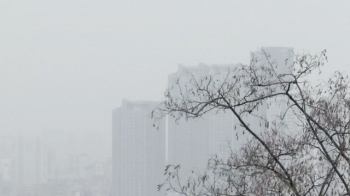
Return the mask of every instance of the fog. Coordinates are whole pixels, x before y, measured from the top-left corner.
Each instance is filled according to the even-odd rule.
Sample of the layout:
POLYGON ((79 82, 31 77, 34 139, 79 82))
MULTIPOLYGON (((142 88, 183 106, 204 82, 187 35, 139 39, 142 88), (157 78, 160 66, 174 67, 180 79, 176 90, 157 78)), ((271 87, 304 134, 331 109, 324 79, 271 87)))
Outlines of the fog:
POLYGON ((168 82, 168 75, 177 71, 179 65, 196 66, 200 63, 210 64, 249 64, 250 52, 264 46, 293 47, 296 53, 309 52, 313 54, 327 49, 329 62, 323 70, 325 76, 336 70, 349 72, 348 53, 350 42, 350 2, 300 1, 168 1, 153 0, 147 1, 104 1, 80 0, 72 1, 64 0, 47 2, 34 0, 30 1, 12 1, 2 0, 0 6, 0 137, 11 136, 47 138, 47 145, 57 153, 55 167, 62 168, 70 155, 86 154, 91 162, 106 162, 112 158, 112 110, 121 107, 123 99, 140 101, 144 100, 161 101, 168 82))

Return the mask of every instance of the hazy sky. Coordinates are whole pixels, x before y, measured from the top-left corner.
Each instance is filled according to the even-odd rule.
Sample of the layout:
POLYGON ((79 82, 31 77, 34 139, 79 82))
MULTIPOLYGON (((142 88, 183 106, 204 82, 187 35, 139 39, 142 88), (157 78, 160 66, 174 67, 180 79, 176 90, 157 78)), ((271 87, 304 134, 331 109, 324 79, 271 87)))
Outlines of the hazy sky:
POLYGON ((94 137, 98 146, 88 146, 107 153, 110 153, 111 117, 112 109, 120 106, 122 98, 137 100, 145 99, 160 100, 167 84, 167 75, 176 71, 178 64, 195 65, 201 62, 210 64, 215 63, 249 63, 249 52, 263 46, 293 46, 297 52, 308 50, 312 53, 327 49, 330 62, 325 69, 327 73, 337 69, 350 73, 349 63, 350 35, 350 1, 226 1, 150 0, 146 1, 114 0, 110 1, 74 0, 44 1, 22 1, 0 0, 0 133, 26 132, 31 133, 39 133, 46 130, 64 130, 86 136, 86 144, 94 137))

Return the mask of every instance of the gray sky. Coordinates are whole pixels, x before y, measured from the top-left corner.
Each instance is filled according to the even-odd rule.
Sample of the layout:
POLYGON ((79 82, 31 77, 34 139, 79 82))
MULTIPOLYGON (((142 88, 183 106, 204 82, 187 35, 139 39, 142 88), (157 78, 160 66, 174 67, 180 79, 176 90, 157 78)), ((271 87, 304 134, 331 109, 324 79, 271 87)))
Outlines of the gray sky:
POLYGON ((96 137, 96 151, 110 152, 111 118, 111 110, 121 105, 122 97, 134 100, 160 100, 167 84, 167 75, 175 71, 179 62, 188 65, 196 65, 201 62, 206 63, 248 63, 250 51, 262 46, 292 46, 298 52, 305 50, 315 53, 324 49, 328 51, 329 63, 324 70, 328 73, 335 70, 350 71, 348 67, 348 57, 350 45, 350 1, 267 1, 194 1, 180 0, 116 1, 68 0, 50 1, 19 1, 1 0, 0 5, 0 133, 14 133, 18 132, 37 133, 47 130, 63 130, 77 133, 86 137, 86 144, 96 137))

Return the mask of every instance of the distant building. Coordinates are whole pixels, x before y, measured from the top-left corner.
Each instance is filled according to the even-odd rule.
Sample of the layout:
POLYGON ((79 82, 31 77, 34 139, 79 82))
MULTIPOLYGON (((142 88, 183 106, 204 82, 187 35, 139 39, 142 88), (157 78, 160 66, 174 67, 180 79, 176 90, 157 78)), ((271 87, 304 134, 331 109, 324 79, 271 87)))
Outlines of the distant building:
POLYGON ((44 184, 40 184, 33 187, 34 190, 33 191, 35 196, 63 196, 70 195, 69 192, 69 185, 67 182, 63 181, 50 181, 44 184))
POLYGON ((90 163, 90 160, 88 155, 84 154, 79 154, 75 156, 75 170, 77 175, 79 179, 83 179, 87 177, 86 170, 87 172, 87 168, 90 163))
MULTIPOLYGON (((225 112, 209 112, 200 118, 187 121, 182 119, 177 123, 170 117, 168 121, 168 164, 181 164, 181 170, 185 172, 190 172, 191 170, 204 169, 207 163, 208 159, 215 155, 220 157, 227 156, 228 148, 232 143, 233 135, 233 116, 231 112, 223 113, 225 112)), ((226 65, 214 65, 210 66, 205 64, 201 64, 198 66, 194 67, 179 65, 177 72, 168 76, 168 86, 173 96, 177 97, 181 96, 178 85, 173 88, 179 78, 179 86, 184 90, 193 76, 198 80, 206 76, 215 75, 215 79, 222 80, 224 79, 228 72, 237 66, 232 64, 226 65)))
POLYGON ((87 168, 87 176, 90 178, 96 177, 105 176, 106 171, 105 173, 106 166, 105 165, 107 164, 101 162, 97 162, 90 164, 87 168))
POLYGON ((22 157, 20 156, 22 153, 20 142, 20 139, 17 137, 1 137, 0 140, 0 155, 1 163, 0 167, 1 173, 1 177, 3 182, 7 182, 12 184, 12 185, 16 186, 20 185, 20 181, 22 174, 20 165, 22 165, 22 157))
POLYGON ((48 180, 54 180, 58 178, 58 171, 56 157, 56 152, 54 148, 48 148, 48 180))
MULTIPOLYGON (((188 121, 181 119, 177 123, 170 117, 168 121, 168 164, 180 164, 183 171, 188 172, 194 169, 204 169, 208 160, 212 155, 216 154, 220 157, 224 158, 228 156, 228 147, 235 151, 240 149, 251 137, 244 129, 236 117, 229 110, 227 113, 221 112, 217 113, 213 112, 209 112, 200 118, 192 119, 188 121)), ((219 83, 223 81, 230 70, 230 77, 236 74, 241 74, 233 71, 238 65, 231 64, 225 65, 213 65, 199 64, 199 66, 187 66, 179 65, 177 72, 168 76, 168 86, 171 91, 172 96, 180 98, 181 94, 179 87, 183 90, 187 88, 191 88, 189 83, 193 77, 198 81, 206 76, 215 76, 215 82, 219 83)), ((264 53, 260 50, 251 53, 251 65, 258 67, 263 66, 273 66, 277 74, 290 74, 293 72, 294 54, 292 48, 267 47, 263 49, 264 53)), ((277 101, 271 100, 267 100, 258 110, 253 112, 256 116, 260 116, 272 122, 281 111, 286 109, 286 98, 282 98, 277 101), (267 107, 268 102, 273 106, 267 107)), ((260 118, 251 115, 242 117, 253 131, 261 131, 266 128, 264 123, 260 118)), ((293 124, 294 120, 290 112, 287 120, 289 124, 293 124)), ((249 89, 241 88, 241 96, 249 89)), ((290 76, 284 76, 279 79, 290 79, 290 76)))
POLYGON ((82 139, 79 134, 80 133, 74 132, 69 132, 62 130, 45 130, 42 134, 47 140, 48 145, 49 163, 49 179, 66 179, 64 178, 70 179, 75 177, 74 165, 75 159, 75 155, 82 152, 82 147, 81 143, 82 139))
POLYGON ((67 179, 74 180, 83 179, 87 178, 87 168, 90 164, 91 163, 91 159, 90 156, 84 153, 80 153, 76 154, 74 153, 69 155, 67 161, 65 165, 64 174, 66 174, 59 179, 67 179))
POLYGON ((31 186, 35 184, 40 184, 45 183, 47 182, 48 170, 47 163, 48 165, 47 156, 47 147, 46 140, 41 138, 24 138, 22 139, 23 155, 23 185, 27 186, 31 186))
POLYGON ((0 176, 1 182, 5 182, 8 183, 12 182, 14 169, 13 166, 13 158, 11 157, 0 157, 0 176))
MULTIPOLYGON (((258 67, 260 66, 269 67, 273 67, 276 73, 269 79, 274 79, 276 82, 286 80, 284 81, 289 81, 293 79, 290 74, 293 74, 294 70, 294 52, 293 48, 289 47, 264 47, 263 49, 251 53, 251 61, 255 61, 254 65, 258 67), (281 76, 278 78, 275 76, 277 75, 281 76)), ((290 109, 287 113, 283 113, 288 109, 288 98, 285 96, 279 96, 267 100, 262 110, 269 124, 270 125, 284 115, 283 123, 287 126, 284 128, 290 130, 296 128, 296 124, 297 120, 295 116, 290 109)), ((290 86, 290 93, 293 93, 294 90, 294 86, 290 86)), ((285 89, 276 89, 276 92, 285 91, 285 89)))
POLYGON ((113 166, 112 182, 113 196, 153 196, 162 195, 157 189, 156 185, 161 184, 164 180, 163 174, 165 166, 165 120, 161 121, 158 130, 153 126, 153 121, 151 118, 151 111, 157 106, 158 102, 150 102, 144 101, 136 102, 123 100, 122 107, 113 110, 113 132, 112 136, 113 150, 113 166))
POLYGON ((21 186, 25 186, 29 187, 35 184, 42 184, 47 182, 48 176, 48 159, 46 139, 42 138, 18 137, 0 137, 0 157, 1 161, 0 170, 2 170, 2 179, 11 182, 13 186, 19 187, 21 186), (3 160, 8 160, 4 164, 3 160))
POLYGON ((251 52, 250 58, 251 57, 251 63, 253 63, 258 67, 263 65, 265 66, 269 66, 274 65, 275 70, 277 74, 289 74, 293 73, 294 64, 294 49, 291 47, 262 47, 264 48, 251 52))

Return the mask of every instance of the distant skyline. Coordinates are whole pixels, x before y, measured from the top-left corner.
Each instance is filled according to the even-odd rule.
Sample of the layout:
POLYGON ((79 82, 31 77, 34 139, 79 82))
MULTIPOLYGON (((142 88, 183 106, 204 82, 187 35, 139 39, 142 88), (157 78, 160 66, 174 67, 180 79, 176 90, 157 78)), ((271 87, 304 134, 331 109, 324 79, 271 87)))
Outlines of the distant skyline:
POLYGON ((272 46, 293 47, 296 53, 308 50, 312 54, 327 48, 329 62, 323 70, 325 74, 338 70, 350 73, 347 59, 350 42, 350 14, 348 10, 350 2, 288 1, 227 1, 154 1, 108 1, 100 2, 88 0, 45 2, 32 0, 28 2, 0 1, 0 133, 12 135, 21 132, 29 134, 39 134, 43 131, 52 130, 61 130, 77 133, 85 137, 84 149, 93 153, 95 157, 111 155, 111 110, 121 106, 123 97, 129 100, 161 100, 167 85, 167 75, 176 71, 178 64, 191 65, 195 66, 202 62, 208 64, 249 63, 249 52, 263 46, 272 46))

